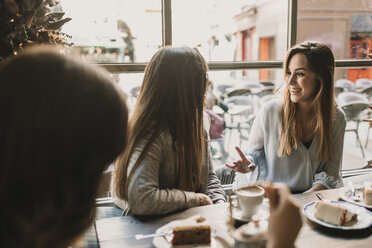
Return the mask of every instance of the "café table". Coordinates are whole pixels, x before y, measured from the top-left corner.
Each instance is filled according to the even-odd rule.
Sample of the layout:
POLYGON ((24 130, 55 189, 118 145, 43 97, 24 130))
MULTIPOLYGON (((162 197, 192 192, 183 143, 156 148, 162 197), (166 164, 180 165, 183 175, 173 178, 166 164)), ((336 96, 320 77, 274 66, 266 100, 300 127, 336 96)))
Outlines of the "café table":
MULTIPOLYGON (((229 203, 197 207, 175 213, 160 216, 142 217, 131 216, 119 217, 98 220, 95 224, 98 239, 100 247, 104 248, 127 247, 154 247, 152 243, 152 238, 140 240, 135 239, 135 234, 148 234, 155 233, 158 228, 174 220, 187 218, 198 214, 205 217, 211 224, 218 229, 217 233, 224 233, 219 241, 222 247, 233 247, 233 240, 228 234, 227 222, 230 220, 229 213, 229 203)), ((305 248, 309 247, 326 248, 336 247, 341 248, 355 247, 366 248, 372 247, 372 227, 360 230, 343 230, 326 228, 310 221, 303 215, 303 226, 296 241, 296 247, 305 248)), ((313 201, 318 200, 314 192, 309 193, 295 194, 294 196, 298 201, 302 209, 307 204, 313 201)), ((322 190, 320 193, 325 199, 338 200, 338 189, 322 190)))

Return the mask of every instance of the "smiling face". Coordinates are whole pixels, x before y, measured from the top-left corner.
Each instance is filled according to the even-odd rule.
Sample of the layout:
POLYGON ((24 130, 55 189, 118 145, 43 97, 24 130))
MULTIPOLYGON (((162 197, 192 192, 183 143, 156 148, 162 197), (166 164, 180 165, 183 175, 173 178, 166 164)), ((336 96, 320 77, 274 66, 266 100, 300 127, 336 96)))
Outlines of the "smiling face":
POLYGON ((291 59, 288 66, 286 73, 286 81, 288 84, 288 89, 290 94, 290 98, 292 102, 301 104, 306 104, 310 103, 314 95, 319 83, 316 79, 315 75, 310 69, 308 65, 306 57, 300 53, 296 53, 291 59))

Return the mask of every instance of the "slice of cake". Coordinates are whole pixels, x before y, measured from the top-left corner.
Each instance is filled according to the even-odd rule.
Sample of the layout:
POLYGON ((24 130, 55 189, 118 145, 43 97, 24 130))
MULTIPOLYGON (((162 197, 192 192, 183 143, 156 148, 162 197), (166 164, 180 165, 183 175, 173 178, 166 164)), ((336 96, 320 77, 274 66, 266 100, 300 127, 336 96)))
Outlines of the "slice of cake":
POLYGON ((173 226, 173 238, 171 242, 174 245, 179 245, 200 244, 211 244, 211 228, 207 220, 199 215, 181 221, 177 226, 173 226))
POLYGON ((341 206, 327 202, 322 201, 318 201, 315 203, 314 210, 314 216, 319 219, 326 222, 331 224, 340 226, 356 218, 357 216, 356 214, 351 212, 347 209, 341 206))
POLYGON ((363 191, 363 200, 366 205, 372 205, 372 182, 364 182, 363 191))

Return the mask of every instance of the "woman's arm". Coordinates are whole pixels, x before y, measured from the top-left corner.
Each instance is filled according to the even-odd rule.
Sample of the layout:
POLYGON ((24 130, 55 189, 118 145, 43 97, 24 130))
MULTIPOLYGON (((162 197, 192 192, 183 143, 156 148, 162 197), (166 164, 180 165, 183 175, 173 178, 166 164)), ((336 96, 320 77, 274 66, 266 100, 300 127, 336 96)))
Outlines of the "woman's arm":
POLYGON ((243 153, 239 147, 235 147, 236 150, 240 157, 241 158, 237 160, 230 164, 224 164, 228 167, 240 173, 247 173, 255 169, 255 160, 262 159, 255 156, 263 154, 255 151, 263 149, 264 143, 264 138, 263 119, 265 111, 263 108, 257 115, 252 125, 249 138, 248 148, 250 152, 248 152, 249 158, 245 155, 243 153))
MULTIPOLYGON (((200 197, 201 194, 179 190, 180 189, 159 189, 159 171, 165 146, 172 145, 159 135, 152 143, 137 168, 134 172, 129 183, 128 190, 128 201, 131 211, 135 215, 140 215, 163 214, 178 210, 206 204, 205 197, 200 197)), ((135 149, 130 162, 130 169, 132 167, 142 151, 143 145, 135 149)))
POLYGON ((342 181, 341 170, 343 150, 344 138, 346 123, 345 117, 342 112, 342 114, 338 112, 339 116, 337 122, 334 123, 334 137, 333 141, 331 145, 331 159, 329 162, 323 163, 319 167, 314 176, 313 187, 308 191, 313 191, 331 188, 335 188, 341 184, 342 186, 342 181))
POLYGON ((206 147, 207 147, 205 156, 207 157, 207 161, 208 173, 207 185, 206 190, 206 195, 211 199, 213 203, 219 203, 226 202, 226 196, 223 189, 222 188, 220 181, 217 177, 214 171, 208 142, 206 147))

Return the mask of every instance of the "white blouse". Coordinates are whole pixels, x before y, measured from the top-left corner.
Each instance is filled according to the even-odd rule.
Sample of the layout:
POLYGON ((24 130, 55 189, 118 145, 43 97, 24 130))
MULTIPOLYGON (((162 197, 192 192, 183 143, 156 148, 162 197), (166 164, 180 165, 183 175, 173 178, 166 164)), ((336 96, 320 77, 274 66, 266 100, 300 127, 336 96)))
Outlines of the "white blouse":
POLYGON ((327 188, 333 188, 342 186, 341 168, 343 149, 343 144, 346 122, 344 112, 337 106, 335 113, 335 118, 333 122, 333 135, 331 155, 331 160, 328 162, 319 161, 316 157, 317 148, 319 143, 317 136, 315 136, 308 150, 301 141, 296 149, 293 148, 289 156, 278 157, 277 149, 280 133, 280 117, 281 101, 277 98, 266 103, 255 118, 252 126, 248 148, 246 155, 256 166, 255 170, 246 174, 237 173, 233 187, 239 187, 256 180, 264 180, 274 182, 282 182, 286 183, 292 192, 302 192, 308 190, 315 184, 319 183, 323 185, 327 188))

